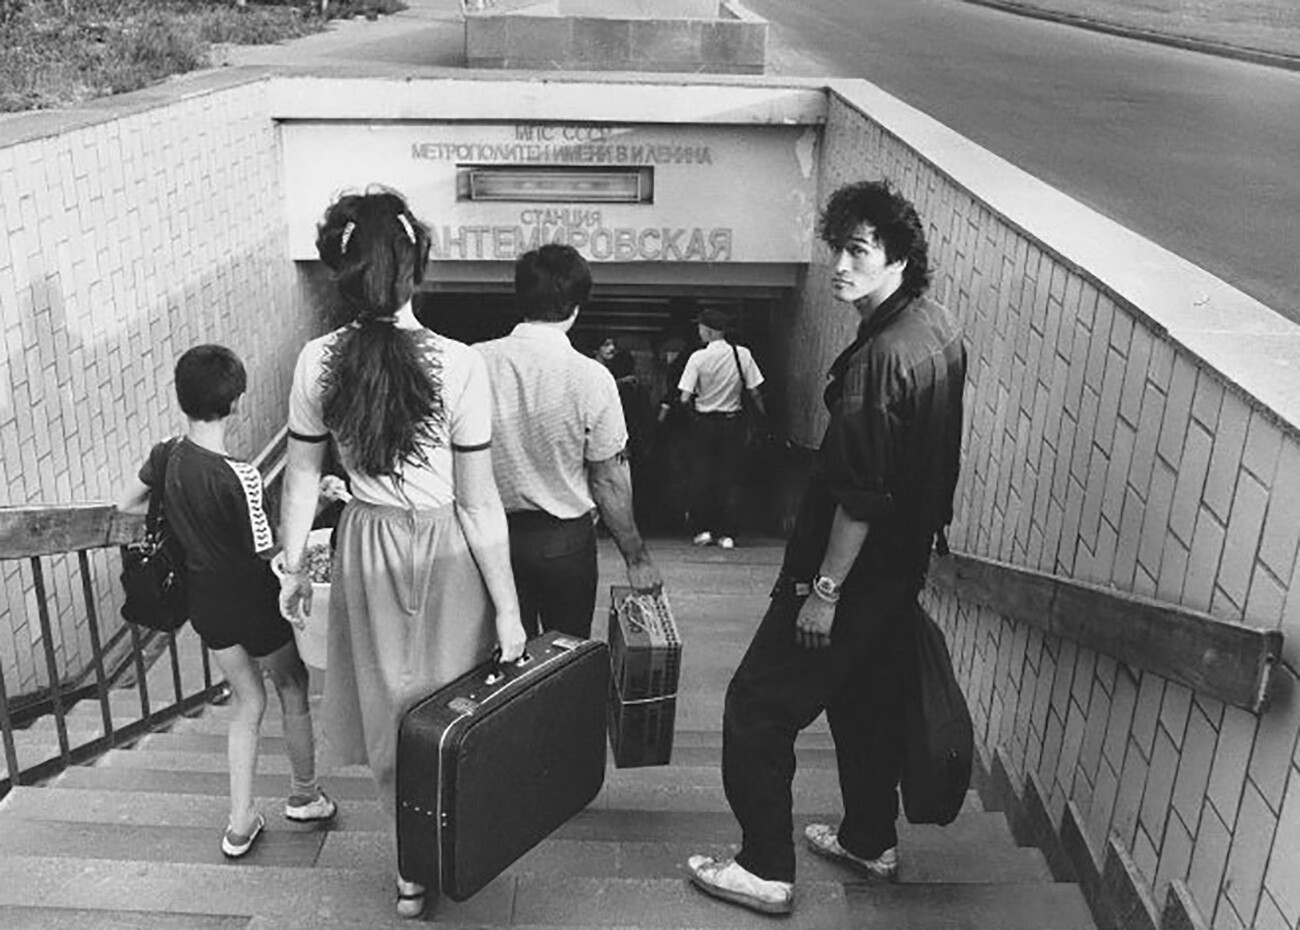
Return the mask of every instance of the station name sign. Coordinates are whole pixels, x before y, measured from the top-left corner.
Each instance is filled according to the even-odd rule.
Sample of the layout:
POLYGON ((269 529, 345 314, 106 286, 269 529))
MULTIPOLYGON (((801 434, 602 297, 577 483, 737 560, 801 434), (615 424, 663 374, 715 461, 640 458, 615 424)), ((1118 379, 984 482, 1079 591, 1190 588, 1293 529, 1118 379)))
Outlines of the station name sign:
POLYGON ((594 261, 630 261, 723 262, 732 261, 733 231, 730 227, 607 226, 601 210, 561 209, 526 209, 519 212, 517 224, 444 226, 431 228, 431 257, 435 260, 511 260, 544 244, 567 244, 594 261))

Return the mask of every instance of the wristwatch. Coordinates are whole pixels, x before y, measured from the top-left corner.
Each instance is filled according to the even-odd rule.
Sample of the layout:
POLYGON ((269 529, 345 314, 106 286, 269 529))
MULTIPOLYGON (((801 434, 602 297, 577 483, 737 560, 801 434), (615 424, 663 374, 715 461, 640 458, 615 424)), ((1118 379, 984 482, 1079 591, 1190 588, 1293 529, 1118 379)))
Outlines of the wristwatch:
POLYGON ((841 595, 841 585, 827 575, 819 574, 812 581, 812 591, 820 599, 829 603, 834 603, 838 601, 841 595))

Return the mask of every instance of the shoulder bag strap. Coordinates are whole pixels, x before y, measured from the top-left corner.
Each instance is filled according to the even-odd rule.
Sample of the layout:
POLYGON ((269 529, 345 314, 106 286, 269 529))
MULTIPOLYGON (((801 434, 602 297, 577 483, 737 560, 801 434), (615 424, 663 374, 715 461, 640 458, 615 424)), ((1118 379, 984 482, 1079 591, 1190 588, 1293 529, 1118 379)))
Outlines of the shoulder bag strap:
POLYGON ((157 532, 165 516, 165 504, 164 500, 167 474, 169 462, 179 443, 179 437, 173 437, 166 445, 165 453, 162 459, 162 465, 155 486, 150 488, 148 511, 146 515, 146 530, 151 533, 157 532))
POLYGON ((739 376, 742 388, 742 405, 744 401, 744 394, 749 390, 739 358, 738 349, 733 343, 732 345, 733 355, 739 376))

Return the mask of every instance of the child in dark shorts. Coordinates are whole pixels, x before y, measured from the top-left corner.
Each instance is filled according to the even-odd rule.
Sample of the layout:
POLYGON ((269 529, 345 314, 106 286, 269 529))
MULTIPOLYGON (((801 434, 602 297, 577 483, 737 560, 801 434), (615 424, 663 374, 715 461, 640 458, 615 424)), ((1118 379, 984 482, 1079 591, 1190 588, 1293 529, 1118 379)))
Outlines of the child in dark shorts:
POLYGON ((267 561, 274 552, 274 539, 263 505, 263 484, 257 469, 226 454, 226 427, 246 389, 245 367, 231 350, 218 345, 201 345, 184 352, 175 365, 175 387, 188 424, 185 436, 156 445, 120 506, 124 510, 140 510, 165 469, 164 503, 169 526, 185 552, 190 619, 230 686, 233 698, 228 737, 231 807, 229 824, 222 838, 222 852, 233 859, 248 853, 266 824, 255 807, 253 793, 260 726, 267 703, 263 675, 270 678, 282 706, 284 735, 292 770, 292 781, 284 816, 297 822, 330 820, 337 807, 318 786, 315 773, 315 747, 308 700, 308 674, 295 645, 292 628, 281 616, 278 605, 279 584, 267 561))

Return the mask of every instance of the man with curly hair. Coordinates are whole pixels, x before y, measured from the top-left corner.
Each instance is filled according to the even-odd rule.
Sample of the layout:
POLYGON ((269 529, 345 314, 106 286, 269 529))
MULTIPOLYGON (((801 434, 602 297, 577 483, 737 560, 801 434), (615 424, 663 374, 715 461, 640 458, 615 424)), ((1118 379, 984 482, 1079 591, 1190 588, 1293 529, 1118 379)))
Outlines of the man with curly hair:
POLYGON ((857 337, 832 363, 824 397, 830 417, 767 612, 729 686, 724 709, 723 781, 727 799, 742 829, 742 847, 733 860, 692 855, 688 864, 693 882, 708 894, 767 914, 792 910, 795 863, 791 790, 797 734, 825 711, 835 745, 844 813, 839 826, 812 823, 804 832, 809 849, 868 878, 891 881, 897 877, 898 784, 902 760, 904 695, 914 683, 915 613, 931 550, 950 521, 959 464, 966 355, 958 322, 946 308, 924 296, 930 277, 927 242, 916 209, 887 182, 859 182, 834 192, 820 217, 820 236, 833 252, 831 295, 860 314, 857 337))

